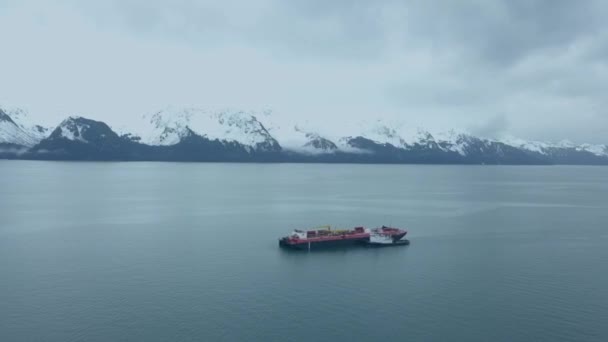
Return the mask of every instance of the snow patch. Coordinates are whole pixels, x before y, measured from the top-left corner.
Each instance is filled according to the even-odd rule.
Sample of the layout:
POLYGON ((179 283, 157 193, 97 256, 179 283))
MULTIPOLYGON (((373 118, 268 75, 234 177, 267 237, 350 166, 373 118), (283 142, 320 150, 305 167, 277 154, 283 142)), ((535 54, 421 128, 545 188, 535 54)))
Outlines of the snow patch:
POLYGON ((58 127, 60 132, 59 137, 72 141, 89 142, 83 138, 83 134, 91 127, 89 125, 80 121, 83 118, 77 117, 70 117, 63 121, 58 127))
POLYGON ((575 149, 578 151, 585 151, 593 154, 597 156, 605 157, 608 156, 608 146, 604 145, 600 145, 582 144, 575 149))
POLYGON ((439 144, 440 149, 455 152, 463 156, 467 156, 467 148, 469 143, 470 137, 468 133, 462 131, 450 130, 449 131, 436 134, 436 140, 439 144))

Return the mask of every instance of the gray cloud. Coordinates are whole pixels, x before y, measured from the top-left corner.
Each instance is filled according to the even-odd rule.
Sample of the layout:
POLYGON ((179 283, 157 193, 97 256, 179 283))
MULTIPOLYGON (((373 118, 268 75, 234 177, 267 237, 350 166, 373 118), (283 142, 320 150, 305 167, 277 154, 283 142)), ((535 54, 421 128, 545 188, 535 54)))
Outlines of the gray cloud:
POLYGON ((608 130, 603 92, 608 86, 608 4, 603 1, 534 0, 458 1, 391 0, 279 1, 110 0, 102 2, 60 1, 54 4, 32 0, 14 1, 0 0, 0 39, 5 44, 1 66, 0 102, 29 107, 33 113, 44 112, 51 122, 73 112, 119 121, 167 105, 224 105, 248 107, 271 107, 287 116, 319 118, 337 126, 345 118, 391 117, 435 129, 467 128, 484 135, 512 134, 523 138, 599 142, 608 142, 604 132, 608 130))
POLYGON ((503 114, 499 114, 480 124, 474 125, 470 128, 470 131, 477 136, 484 137, 501 137, 508 132, 509 124, 507 117, 503 114))

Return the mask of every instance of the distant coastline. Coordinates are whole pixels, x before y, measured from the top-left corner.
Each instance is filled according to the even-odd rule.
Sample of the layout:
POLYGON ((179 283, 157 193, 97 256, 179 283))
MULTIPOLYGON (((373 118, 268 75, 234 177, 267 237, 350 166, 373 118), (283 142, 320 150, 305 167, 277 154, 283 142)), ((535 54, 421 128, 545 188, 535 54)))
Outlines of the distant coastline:
POLYGON ((170 122, 166 119, 153 118, 154 126, 149 138, 143 141, 140 136, 129 133, 118 133, 105 123, 81 117, 70 117, 53 129, 21 123, 0 110, 0 159, 96 161, 156 161, 181 162, 295 163, 419 164, 464 165, 608 165, 608 147, 604 145, 577 145, 570 143, 552 144, 522 141, 506 142, 476 137, 465 133, 455 133, 447 137, 437 138, 427 132, 419 132, 407 140, 395 130, 385 126, 373 128, 371 132, 340 138, 329 139, 317 133, 304 132, 295 126, 293 134, 300 134, 300 145, 283 146, 282 140, 273 135, 274 130, 269 129, 254 116, 243 112, 211 114, 201 114, 206 121, 201 127, 189 126, 196 124, 187 117, 186 121, 170 122), (206 129, 214 133, 200 133, 206 129))
POLYGON ((481 161, 464 159, 460 161, 430 160, 393 160, 388 156, 365 156, 353 154, 340 154, 317 156, 296 155, 289 153, 280 153, 261 155, 252 155, 241 159, 219 155, 207 155, 195 154, 191 155, 162 153, 157 156, 149 155, 134 155, 130 158, 126 158, 119 153, 115 156, 105 153, 98 152, 87 154, 79 152, 73 152, 73 149, 39 153, 27 151, 19 153, 3 152, 0 148, 0 160, 13 161, 47 161, 70 162, 125 162, 129 163, 150 162, 207 163, 263 164, 348 164, 371 165, 449 165, 459 166, 473 165, 482 166, 549 166, 570 165, 593 166, 608 166, 608 161, 592 158, 587 162, 576 159, 571 162, 556 163, 549 160, 523 160, 519 162, 502 162, 498 160, 481 161))

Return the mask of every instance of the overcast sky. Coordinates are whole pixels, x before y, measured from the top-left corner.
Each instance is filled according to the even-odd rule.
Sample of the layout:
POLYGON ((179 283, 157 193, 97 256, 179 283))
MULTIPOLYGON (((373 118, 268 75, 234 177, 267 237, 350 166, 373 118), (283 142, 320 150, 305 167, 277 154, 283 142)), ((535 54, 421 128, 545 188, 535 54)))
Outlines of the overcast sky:
POLYGON ((167 106, 228 107, 248 109, 271 109, 279 115, 337 124, 346 120, 382 118, 395 119, 434 130, 465 129, 490 138, 508 134, 529 139, 608 143, 608 1, 533 0, 357 1, 340 0, 242 1, 145 0, 57 1, 0 0, 0 105, 24 108, 45 124, 55 124, 68 115, 81 115, 119 125, 167 106))

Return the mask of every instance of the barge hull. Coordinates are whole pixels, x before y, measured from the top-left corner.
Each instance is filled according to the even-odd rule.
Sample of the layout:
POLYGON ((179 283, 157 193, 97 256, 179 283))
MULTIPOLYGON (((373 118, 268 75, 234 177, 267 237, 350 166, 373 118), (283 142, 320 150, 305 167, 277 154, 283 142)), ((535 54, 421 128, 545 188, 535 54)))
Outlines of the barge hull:
POLYGON ((325 249, 365 244, 369 242, 369 238, 360 238, 356 239, 331 240, 325 241, 316 241, 297 243, 289 243, 282 240, 279 241, 279 245, 284 248, 298 250, 314 250, 325 249))

